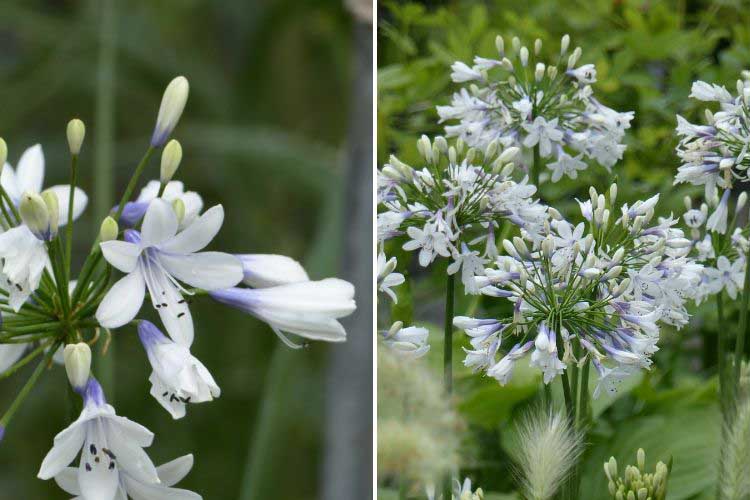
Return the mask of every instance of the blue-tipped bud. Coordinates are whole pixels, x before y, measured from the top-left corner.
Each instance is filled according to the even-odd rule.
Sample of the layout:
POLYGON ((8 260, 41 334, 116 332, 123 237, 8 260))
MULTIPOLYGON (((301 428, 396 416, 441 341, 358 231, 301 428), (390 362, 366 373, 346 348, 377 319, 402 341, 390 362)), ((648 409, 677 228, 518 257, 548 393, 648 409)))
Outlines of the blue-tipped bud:
POLYGON ((162 147, 170 137, 180 118, 184 109, 189 93, 189 84, 187 79, 183 76, 178 76, 170 82, 165 91, 163 96, 158 114, 157 121, 152 136, 151 145, 155 147, 162 147))

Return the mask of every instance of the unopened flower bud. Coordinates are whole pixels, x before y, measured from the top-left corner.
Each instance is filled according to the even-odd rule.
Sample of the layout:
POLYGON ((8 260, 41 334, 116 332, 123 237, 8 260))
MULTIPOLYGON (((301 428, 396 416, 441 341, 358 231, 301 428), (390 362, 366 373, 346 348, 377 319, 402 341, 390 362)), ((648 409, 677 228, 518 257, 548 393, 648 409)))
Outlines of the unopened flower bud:
POLYGON ((547 75, 550 79, 554 80, 558 74, 558 70, 557 66, 548 66, 547 69, 547 75))
POLYGON ((492 140, 487 146, 484 153, 485 160, 489 161, 489 160, 493 159, 496 154, 498 150, 499 145, 497 140, 492 140))
POLYGON ((22 196, 19 208, 21 219, 37 238, 44 240, 50 240, 50 218, 47 206, 40 195, 27 191, 22 196))
POLYGON ((565 55, 569 47, 570 41, 570 37, 567 33, 562 37, 561 42, 561 46, 560 55, 563 56, 565 55))
POLYGON ((504 45, 504 41, 502 37, 498 35, 495 39, 495 45, 497 50, 500 57, 504 57, 504 53, 505 49, 504 45))
POLYGON ((747 202, 748 196, 746 191, 744 191, 739 194, 737 201, 736 208, 736 212, 738 212, 743 209, 747 202))
POLYGON ((506 57, 504 57, 501 61, 501 63, 502 67, 508 71, 513 71, 514 67, 511 61, 506 57))
POLYGON ((507 178, 511 176, 515 168, 515 167, 514 163, 507 163, 503 168, 500 174, 504 177, 502 178, 507 178))
POLYGON ((184 202, 180 198, 176 198, 172 203, 173 209, 177 218, 179 224, 181 224, 183 220, 185 215, 185 211, 186 211, 184 202))
POLYGON ((80 152, 85 135, 85 124, 79 119, 71 119, 67 126, 67 139, 71 155, 77 156, 80 152))
POLYGON ((50 190, 45 190, 41 195, 47 208, 49 219, 50 237, 53 237, 57 234, 59 225, 59 200, 56 193, 50 190))
POLYGON ((173 139, 165 147, 162 152, 161 160, 160 179, 161 183, 164 184, 169 183, 176 172, 182 160, 182 149, 181 145, 178 141, 173 139))
POLYGON ((537 38, 534 43, 534 54, 537 55, 541 52, 542 46, 542 40, 538 38, 537 38))
POLYGON ((529 52, 526 46, 520 48, 519 57, 522 67, 526 67, 528 63, 529 53, 529 52))
POLYGON ((2 169, 7 160, 7 152, 8 154, 7 144, 4 139, 0 138, 0 171, 2 171, 2 169))
POLYGON ((169 83, 163 95, 151 141, 151 145, 155 147, 160 147, 164 145, 176 126, 183 112, 189 93, 189 84, 187 79, 183 76, 178 76, 169 83))
POLYGON ((442 136, 437 136, 434 140, 434 145, 437 146, 441 153, 446 154, 448 150, 448 144, 446 139, 442 136))
POLYGON ((568 68, 569 70, 574 68, 578 62, 580 58, 582 51, 581 47, 576 47, 571 55, 568 60, 568 68))
POLYGON ((613 183, 610 187, 610 198, 609 200, 610 206, 614 206, 616 202, 616 200, 618 193, 618 187, 616 183, 613 183))
POLYGON ((692 209, 692 200, 690 196, 686 195, 683 199, 684 205, 687 211, 692 209))
POLYGON ((513 160, 517 156, 520 151, 518 147, 513 146, 505 149, 503 151, 499 156, 498 159, 501 163, 506 163, 513 160))
POLYGON ((551 218, 557 221, 563 220, 563 218, 560 212, 556 209, 552 207, 548 207, 548 212, 551 218))
POLYGON ((395 321, 389 329, 386 336, 386 339, 389 339, 396 335, 403 327, 403 322, 399 321, 395 321))
POLYGON ((118 224, 111 216, 107 216, 101 224, 100 228, 99 237, 101 242, 110 241, 116 239, 118 235, 119 229, 118 224))
POLYGON ((535 79, 538 83, 539 82, 543 79, 545 72, 545 64, 540 62, 536 64, 535 71, 535 79))
POLYGON ((517 37, 513 37, 512 40, 512 47, 514 51, 514 52, 518 53, 520 49, 521 45, 520 39, 517 37))
POLYGON ((645 470, 645 451, 641 448, 640 447, 637 451, 637 465, 638 467, 641 471, 645 470))
POLYGON ((64 349, 63 353, 66 372, 71 385, 76 391, 80 392, 85 388, 89 378, 91 362, 91 352, 88 344, 82 342, 75 344, 67 344, 64 349))

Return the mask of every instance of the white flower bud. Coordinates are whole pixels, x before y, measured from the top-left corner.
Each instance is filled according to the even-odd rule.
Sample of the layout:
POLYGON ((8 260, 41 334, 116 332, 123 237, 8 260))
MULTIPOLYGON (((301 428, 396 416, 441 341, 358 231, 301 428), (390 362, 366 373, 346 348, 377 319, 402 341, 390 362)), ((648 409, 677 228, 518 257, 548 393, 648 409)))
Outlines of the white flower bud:
POLYGON ((187 79, 183 76, 178 76, 169 83, 163 95, 151 141, 151 145, 155 147, 161 147, 164 145, 176 126, 183 112, 189 93, 189 84, 187 79))
POLYGON ((592 210, 596 208, 597 207, 597 203, 598 195, 596 190, 592 185, 589 189, 589 194, 592 205, 592 210))
POLYGON ((621 274, 623 270, 623 266, 614 266, 609 270, 605 273, 603 279, 608 280, 617 278, 621 274))
POLYGON ((520 49, 521 45, 520 39, 517 37, 513 37, 512 40, 512 47, 515 53, 518 53, 520 49))
POLYGON ((448 144, 446 139, 442 136, 437 136, 434 140, 434 145, 438 147, 439 151, 444 154, 446 154, 448 150, 448 144))
POLYGON ((91 351, 87 343, 82 342, 75 344, 67 344, 64 349, 63 353, 66 372, 71 385, 76 391, 81 391, 85 388, 89 378, 91 362, 91 351))
POLYGON ((735 164, 734 159, 730 158, 723 158, 719 163, 719 169, 722 170, 726 170, 731 169, 734 165, 735 164))
POLYGON ((737 201, 736 208, 736 212, 738 212, 743 209, 747 202, 747 200, 748 196, 746 191, 744 191, 739 194, 737 201))
POLYGON ((50 240, 50 219, 48 209, 46 204, 40 195, 28 191, 23 194, 19 207, 20 216, 22 220, 37 238, 44 240, 50 240))
POLYGON ((503 39, 499 34, 495 39, 495 45, 500 57, 504 57, 505 48, 503 39))
POLYGON ((640 447, 637 451, 637 464, 639 469, 641 470, 645 470, 645 451, 641 448, 640 447))
POLYGON ((542 80, 544 76, 545 72, 545 64, 540 62, 536 64, 535 73, 535 80, 538 82, 542 80))
POLYGON ((714 115, 713 114, 709 109, 705 109, 705 114, 706 120, 708 125, 714 125, 715 121, 714 115))
POLYGON ((612 262, 615 264, 621 263, 624 256, 625 251, 623 247, 619 247, 612 257, 612 262))
POLYGON ((519 59, 523 67, 526 67, 528 63, 529 53, 528 49, 524 46, 525 47, 521 47, 519 54, 519 59))
POLYGON ((119 229, 118 224, 111 216, 107 216, 101 224, 100 229, 99 236, 101 242, 110 241, 116 239, 118 235, 119 229))
POLYGON ((172 203, 173 209, 177 218, 179 224, 181 224, 184 218, 185 214, 185 205, 181 198, 176 198, 172 203))
POLYGON ((484 156, 487 161, 493 159, 496 154, 498 150, 499 144, 496 138, 490 142, 485 149, 484 156))
POLYGON ((513 172, 515 168, 515 167, 514 163, 507 163, 503 168, 501 172, 501 175, 505 178, 506 178, 510 177, 513 172))
POLYGON ((554 80, 558 74, 558 70, 557 66, 548 66, 547 69, 547 74, 550 79, 554 80))
POLYGON ((4 139, 0 138, 0 171, 2 171, 2 169, 7 160, 7 155, 8 151, 7 144, 4 139))
POLYGON ((686 195, 683 199, 684 205, 687 211, 692 209, 692 200, 690 196, 686 195))
POLYGON ((566 33, 561 39, 561 46, 560 55, 563 56, 565 55, 569 47, 570 41, 570 36, 566 33))
POLYGON ((403 322, 399 321, 397 321, 393 323, 389 329, 385 338, 389 339, 396 335, 403 327, 403 322))
POLYGON ((502 245, 507 255, 508 255, 517 259, 521 259, 513 244, 510 240, 503 240, 502 245))
POLYGON ((537 55, 541 52, 542 46, 542 40, 538 38, 537 38, 534 43, 534 54, 537 55))
POLYGON ((59 223, 59 200, 57 194, 50 190, 46 190, 40 194, 46 206, 49 217, 49 226, 50 238, 54 238, 58 231, 59 223))
POLYGON ((161 159, 160 180, 162 184, 166 184, 171 181, 181 162, 182 158, 182 149, 181 145, 178 141, 173 139, 163 148, 161 159))
POLYGON ((548 212, 551 218, 557 221, 563 220, 563 218, 560 212, 556 209, 552 207, 548 207, 548 212))
POLYGON ((448 156, 449 162, 451 165, 455 165, 457 160, 457 155, 455 147, 451 146, 448 151, 448 156))
POLYGON ((506 163, 513 160, 518 154, 520 150, 518 147, 513 146, 507 148, 500 154, 498 158, 502 163, 506 163))
POLYGON ((615 205, 618 193, 618 187, 616 183, 613 183, 610 187, 609 200, 610 206, 614 206, 615 205))
POLYGON ((67 139, 69 146, 70 153, 75 156, 79 154, 85 135, 85 124, 79 119, 71 119, 67 126, 67 139))
POLYGON ((512 72, 514 69, 513 63, 506 57, 504 57, 501 61, 501 63, 502 67, 508 71, 512 72))

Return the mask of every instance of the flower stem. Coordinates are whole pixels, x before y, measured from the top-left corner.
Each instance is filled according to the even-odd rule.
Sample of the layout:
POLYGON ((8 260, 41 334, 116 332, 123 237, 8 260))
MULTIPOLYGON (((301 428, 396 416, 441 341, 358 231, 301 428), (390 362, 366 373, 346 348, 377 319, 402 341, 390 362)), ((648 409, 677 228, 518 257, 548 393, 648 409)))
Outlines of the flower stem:
POLYGON ((28 396, 30 392, 38 380, 46 366, 50 363, 51 359, 54 355, 61 343, 61 340, 54 343, 40 363, 39 363, 30 377, 8 409, 0 420, 0 430, 4 432, 15 413, 28 396))
POLYGON ((114 218, 117 223, 121 217, 125 205, 129 200, 143 171, 147 165, 156 148, 150 145, 135 170, 121 198, 114 218))
POLYGON ((531 173, 530 177, 532 182, 537 188, 537 193, 539 190, 539 170, 541 166, 539 144, 537 143, 533 148, 533 159, 531 167, 531 173))
POLYGON ((748 309, 750 298, 750 263, 747 262, 750 257, 750 251, 745 256, 746 267, 745 271, 739 329, 737 333, 735 348, 735 360, 734 373, 735 389, 739 390, 740 377, 741 373, 741 365, 744 352, 744 346, 748 320, 748 309))
MULTIPOLYGON (((453 389, 452 370, 453 327, 454 303, 455 275, 448 275, 446 282, 446 294, 444 324, 444 392, 447 399, 451 398, 453 389)), ((448 499, 452 498, 451 485, 452 487, 451 475, 449 472, 443 479, 443 498, 448 499)))
POLYGON ((73 223, 73 212, 75 193, 75 189, 77 181, 78 154, 74 154, 71 158, 70 192, 68 202, 68 212, 66 230, 65 265, 65 270, 66 282, 69 282, 70 278, 70 271, 72 255, 73 223))

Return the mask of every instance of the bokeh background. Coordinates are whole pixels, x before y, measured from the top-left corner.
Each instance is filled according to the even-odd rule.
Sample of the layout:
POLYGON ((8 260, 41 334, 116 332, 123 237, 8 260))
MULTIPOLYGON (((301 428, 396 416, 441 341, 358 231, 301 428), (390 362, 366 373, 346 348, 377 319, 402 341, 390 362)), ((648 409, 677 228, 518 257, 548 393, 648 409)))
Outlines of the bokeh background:
MULTIPOLYGON (((577 180, 544 185, 544 196, 565 214, 577 214, 574 198, 586 199, 589 184, 601 190, 617 179, 620 189, 619 202, 629 202, 661 192, 659 215, 681 214, 683 195, 700 195, 703 190, 671 185, 677 166, 675 128, 678 113, 695 122, 700 121, 704 106, 688 97, 692 81, 699 79, 724 85, 733 92, 741 71, 750 68, 750 10, 746 1, 654 0, 514 0, 394 2, 381 0, 378 18, 378 162, 381 166, 392 152, 407 163, 418 164, 415 142, 421 134, 443 134, 434 106, 446 104, 458 86, 450 81, 450 65, 457 60, 470 63, 474 55, 495 57, 494 37, 501 34, 507 42, 516 35, 529 47, 537 37, 544 42, 544 51, 558 51, 561 36, 569 32, 572 46, 583 47, 582 63, 596 63, 599 81, 592 87, 600 101, 619 111, 635 110, 635 118, 625 138, 629 148, 610 176, 602 167, 592 166, 577 180)), ((608 495, 601 463, 613 454, 621 464, 634 462, 637 447, 645 447, 650 464, 674 457, 674 471, 670 486, 669 499, 713 498, 718 453, 719 421, 716 410, 715 348, 716 320, 712 305, 697 310, 690 326, 680 331, 665 330, 654 368, 641 379, 628 381, 615 398, 597 400, 593 411, 600 416, 583 467, 582 498, 598 500, 608 495)), ((455 362, 458 411, 469 429, 463 436, 461 477, 470 476, 493 500, 516 497, 508 455, 513 421, 533 402, 540 385, 535 375, 522 373, 503 389, 494 380, 473 376, 455 362)), ((431 327, 431 350, 426 362, 440 378, 442 349, 440 327, 445 268, 425 274, 395 242, 385 249, 388 256, 397 256, 402 270, 415 280, 399 289, 399 305, 381 299, 379 317, 381 327, 387 327, 392 319, 431 327)), ((493 314, 492 300, 475 304, 458 292, 457 315, 478 306, 478 316, 493 314)), ((395 498, 399 484, 389 477, 381 477, 381 498, 395 498)), ((464 335, 455 335, 454 359, 463 359, 462 346, 468 345, 464 335)))
MULTIPOLYGON (((192 308, 196 326, 194 353, 211 370, 222 389, 222 397, 210 404, 192 406, 186 419, 175 421, 148 395, 148 362, 132 328, 117 332, 113 342, 114 380, 107 392, 119 412, 156 432, 155 444, 148 450, 157 465, 188 452, 196 455, 194 470, 182 484, 209 499, 326 498, 366 498, 371 488, 371 227, 371 32, 366 2, 356 10, 337 0, 206 1, 200 0, 3 1, 0 11, 0 134, 9 142, 9 161, 14 164, 25 147, 41 142, 47 159, 47 185, 67 182, 69 163, 64 129, 69 118, 80 117, 88 125, 79 177, 92 202, 76 228, 79 266, 114 195, 118 197, 148 143, 164 87, 177 74, 187 75, 192 86, 187 108, 174 135, 183 145, 184 159, 177 177, 202 195, 207 207, 222 202, 227 214, 223 229, 211 247, 237 253, 281 253, 303 261, 313 279, 341 275, 358 285, 359 313, 346 321, 351 342, 336 346, 317 344, 303 351, 286 350, 267 326, 236 311, 199 299, 192 308), (353 252, 354 240, 363 240, 367 253, 353 252), (340 476, 333 472, 342 462, 347 465, 340 476), (335 430, 348 440, 343 446, 335 430)), ((36 472, 56 433, 67 425, 66 378, 60 366, 49 370, 13 421, 0 448, 0 500, 69 498, 54 483, 36 479, 36 472)), ((0 408, 8 405, 30 372, 30 368, 0 383, 0 408)), ((158 178, 158 160, 153 161, 144 178, 158 178)))

